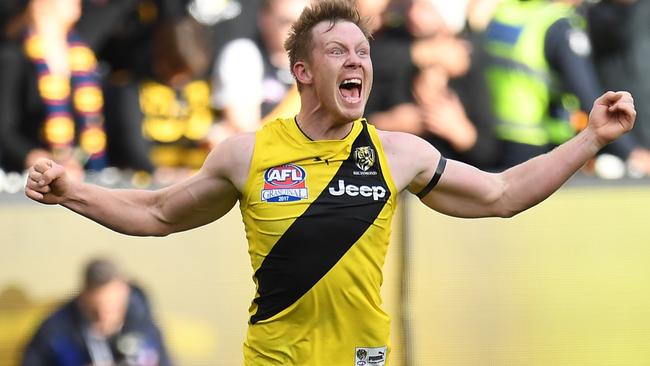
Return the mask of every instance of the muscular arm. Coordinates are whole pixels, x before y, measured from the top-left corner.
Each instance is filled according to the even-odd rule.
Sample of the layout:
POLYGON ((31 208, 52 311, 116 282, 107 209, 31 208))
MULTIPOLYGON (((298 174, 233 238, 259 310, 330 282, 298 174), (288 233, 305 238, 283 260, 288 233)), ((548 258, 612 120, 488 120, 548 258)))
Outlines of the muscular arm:
MULTIPOLYGON (((510 217, 539 203, 552 194, 601 148, 632 128, 636 116, 630 94, 609 92, 597 99, 592 110, 588 127, 566 143, 546 154, 538 156, 524 163, 500 173, 487 173, 465 164, 454 161, 449 161, 436 187, 422 198, 422 202, 433 209, 449 215, 468 218, 493 216, 502 217, 510 217)), ((388 135, 384 134, 383 139, 394 180, 399 189, 408 188, 411 192, 416 194, 422 190, 433 176, 440 157, 439 152, 419 139, 405 134, 397 135, 388 135)))
POLYGON ((147 236, 162 236, 204 225, 221 217, 231 209, 237 200, 250 162, 253 144, 253 134, 236 136, 221 144, 211 153, 198 173, 182 182, 160 190, 152 191, 128 189, 122 190, 113 190, 81 182, 75 182, 68 179, 62 167, 50 161, 41 161, 31 169, 26 188, 27 196, 37 201, 51 204, 58 203, 115 231, 130 235, 147 236))
POLYGON ((547 198, 574 174, 582 165, 598 151, 600 145, 592 131, 585 130, 573 139, 550 152, 539 156, 498 174, 484 172, 470 166, 454 161, 450 161, 436 189, 421 200, 430 207, 447 214, 460 217, 510 217, 535 205, 547 198))

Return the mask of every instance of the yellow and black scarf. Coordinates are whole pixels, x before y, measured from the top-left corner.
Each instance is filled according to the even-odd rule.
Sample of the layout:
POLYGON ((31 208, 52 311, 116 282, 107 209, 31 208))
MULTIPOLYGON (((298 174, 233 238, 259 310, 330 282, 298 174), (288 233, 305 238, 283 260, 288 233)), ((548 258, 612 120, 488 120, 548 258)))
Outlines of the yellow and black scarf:
POLYGON ((36 67, 38 78, 38 91, 46 107, 46 117, 41 130, 42 138, 52 151, 55 158, 64 159, 72 155, 80 161, 87 169, 100 170, 106 166, 106 135, 104 129, 103 106, 104 102, 97 71, 97 61, 93 52, 81 39, 77 33, 70 32, 68 36, 68 56, 71 73, 70 77, 51 73, 45 60, 42 39, 32 31, 27 31, 24 43, 24 47, 26 54, 36 67))

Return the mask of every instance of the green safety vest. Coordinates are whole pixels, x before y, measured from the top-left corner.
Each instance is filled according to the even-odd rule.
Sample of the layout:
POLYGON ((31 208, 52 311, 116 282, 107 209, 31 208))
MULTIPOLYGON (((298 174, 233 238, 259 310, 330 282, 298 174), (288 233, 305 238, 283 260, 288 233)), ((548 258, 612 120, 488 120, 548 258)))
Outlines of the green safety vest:
POLYGON ((579 21, 578 16, 570 5, 553 2, 530 0, 531 1, 503 0, 486 32, 486 49, 490 59, 486 72, 487 81, 491 95, 495 115, 498 121, 496 128, 496 135, 503 140, 538 146, 562 143, 574 135, 575 131, 568 121, 568 110, 576 110, 579 104, 576 97, 562 92, 559 81, 550 68, 544 53, 545 36, 550 26, 561 18, 568 18, 573 21, 579 21), (551 113, 552 108, 564 110, 567 116, 556 116, 551 113))

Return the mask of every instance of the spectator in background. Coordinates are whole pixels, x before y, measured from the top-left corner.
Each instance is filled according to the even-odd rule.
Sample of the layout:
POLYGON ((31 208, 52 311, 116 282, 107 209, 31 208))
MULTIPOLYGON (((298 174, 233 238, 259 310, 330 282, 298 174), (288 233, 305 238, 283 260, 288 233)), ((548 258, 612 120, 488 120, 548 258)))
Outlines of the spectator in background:
POLYGON ((21 171, 42 157, 51 158, 67 167, 77 179, 83 178, 84 168, 98 170, 106 166, 103 100, 95 55, 73 28, 81 13, 80 0, 11 0, 13 4, 5 30, 8 41, 0 45, 0 145, 4 166, 10 170, 21 171))
POLYGON ((171 365, 161 334, 153 319, 148 301, 142 290, 129 284, 113 262, 105 259, 95 259, 87 264, 83 276, 83 286, 79 295, 64 304, 42 323, 25 349, 22 366, 74 366, 97 365, 151 366, 167 366, 171 365))
POLYGON ((488 102, 486 88, 480 69, 480 53, 472 52, 471 44, 456 33, 442 17, 437 3, 432 0, 410 0, 405 3, 401 1, 394 1, 390 6, 386 24, 376 34, 371 43, 375 59, 376 87, 369 101, 369 119, 379 128, 414 133, 424 138, 448 156, 487 169, 491 168, 499 153, 498 144, 492 133, 493 122, 488 102), (394 12, 405 15, 404 19, 394 16, 394 12), (403 4, 406 8, 395 7, 403 4))
POLYGON ((150 75, 152 60, 152 40, 155 29, 160 22, 170 18, 175 18, 186 14, 187 0, 83 0, 84 10, 78 24, 78 28, 98 55, 104 68, 104 72, 114 78, 139 78, 150 75))
POLYGON ((638 106, 637 125, 633 134, 644 147, 650 148, 650 104, 646 102, 650 100, 650 2, 634 0, 604 0, 589 6, 587 14, 589 34, 593 45, 595 65, 601 82, 605 88, 620 90, 625 86, 640 101, 646 101, 638 106))
POLYGON ((383 25, 383 17, 388 5, 390 0, 358 0, 356 5, 361 15, 368 18, 369 26, 373 32, 379 30, 383 25))
POLYGON ((189 7, 189 13, 202 24, 206 25, 209 29, 211 46, 214 48, 214 56, 221 52, 224 45, 237 38, 253 38, 257 31, 256 20, 261 0, 223 0, 219 1, 209 0, 192 0, 189 7))
MULTIPOLYGON (((590 57, 591 47, 585 31, 584 19, 579 16, 574 8, 580 1, 507 0, 500 3, 492 20, 485 33, 485 47, 490 56, 490 64, 486 71, 494 112, 499 121, 496 130, 497 135, 503 142, 502 168, 510 167, 547 151, 571 137, 585 124, 587 111, 602 91, 590 57)), ((639 146, 632 136, 628 135, 609 146, 607 150, 625 160, 646 174, 650 173, 650 153, 639 146)))
POLYGON ((209 103, 209 83, 206 76, 210 61, 206 43, 206 29, 189 16, 161 21, 155 32, 152 43, 154 57, 150 76, 128 81, 113 79, 107 87, 107 119, 113 128, 107 129, 110 137, 109 152, 113 163, 119 167, 153 172, 156 183, 164 185, 185 177, 201 166, 210 149, 208 135, 215 119, 209 103))
POLYGON ((421 126, 418 116, 418 109, 414 106, 411 92, 412 82, 416 69, 413 59, 414 47, 410 39, 397 26, 403 22, 403 12, 393 11, 394 1, 360 0, 357 5, 361 15, 368 18, 373 32, 373 37, 370 41, 372 50, 374 72, 373 91, 370 96, 366 108, 366 113, 372 123, 380 128, 390 129, 391 125, 395 129, 416 134, 421 133, 421 126))
POLYGON ((289 68, 289 60, 283 47, 283 43, 287 36, 292 22, 296 20, 305 6, 309 4, 309 0, 262 0, 258 17, 259 34, 253 39, 242 38, 234 40, 225 45, 222 51, 218 56, 213 69, 212 92, 212 102, 214 107, 221 112, 223 120, 215 130, 212 138, 215 145, 233 133, 256 130, 265 116, 273 110, 275 106, 281 102, 295 83, 289 68))

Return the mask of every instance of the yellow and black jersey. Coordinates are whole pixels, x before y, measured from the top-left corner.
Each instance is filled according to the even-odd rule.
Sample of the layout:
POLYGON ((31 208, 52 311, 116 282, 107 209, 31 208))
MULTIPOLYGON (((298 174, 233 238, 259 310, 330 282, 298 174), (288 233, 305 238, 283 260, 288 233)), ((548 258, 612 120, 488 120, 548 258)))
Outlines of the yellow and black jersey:
POLYGON ((257 293, 250 308, 250 322, 244 349, 245 365, 358 365, 379 366, 386 365, 389 348, 389 317, 381 308, 380 287, 382 283, 382 269, 389 241, 391 222, 396 206, 397 192, 376 130, 364 120, 355 121, 351 132, 342 140, 312 141, 300 130, 294 119, 279 119, 266 124, 257 133, 248 182, 244 190, 240 205, 247 236, 257 293))

